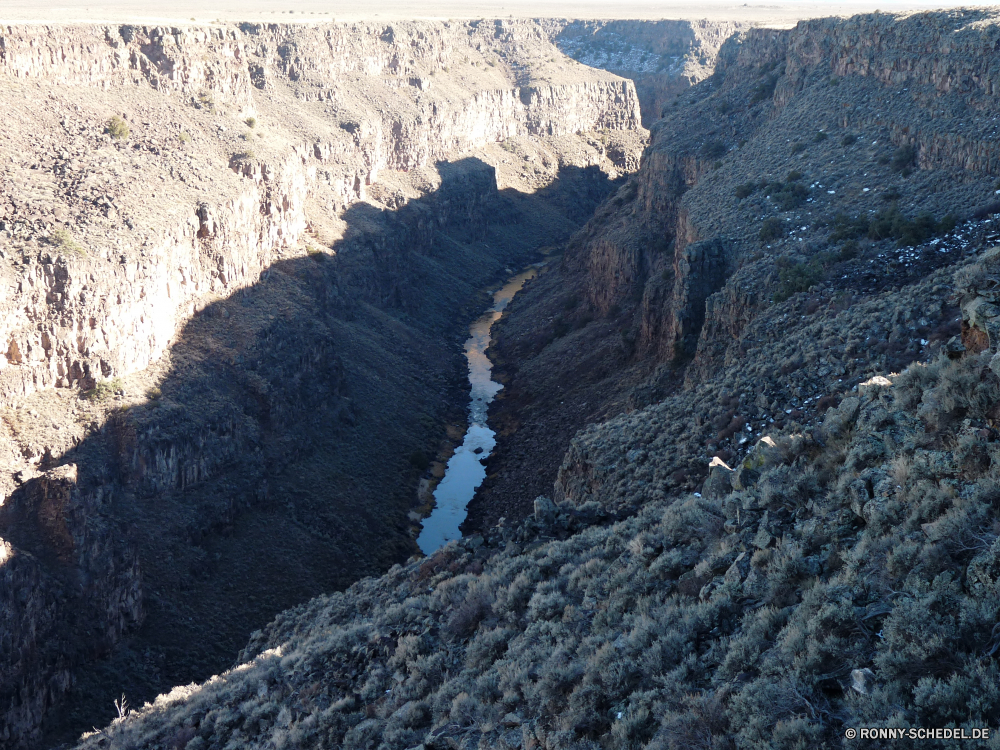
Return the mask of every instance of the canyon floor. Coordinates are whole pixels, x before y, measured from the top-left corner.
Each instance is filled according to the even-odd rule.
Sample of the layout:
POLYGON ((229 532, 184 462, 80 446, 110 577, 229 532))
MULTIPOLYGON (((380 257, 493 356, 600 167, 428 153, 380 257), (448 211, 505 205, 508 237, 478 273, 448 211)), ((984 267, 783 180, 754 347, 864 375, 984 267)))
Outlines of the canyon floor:
POLYGON ((815 4, 697 8, 697 20, 650 20, 665 7, 615 7, 626 19, 538 19, 537 7, 512 4, 505 18, 469 19, 454 6, 386 6, 357 19, 331 5, 289 4, 223 9, 207 22, 142 19, 136 3, 3 9, 16 23, 0 27, 0 102, 8 114, 0 138, 0 498, 0 744, 14 748, 477 748, 618 749, 847 747, 845 727, 986 727, 1000 711, 1000 431, 1000 173, 997 12, 985 9, 848 15, 859 8, 815 4), (466 397, 461 343, 495 283, 543 255, 554 260, 511 301, 488 350, 504 388, 489 410, 498 441, 460 540, 424 557, 413 542, 431 490, 462 426, 466 397), (53 24, 46 14, 79 14, 84 23, 53 24))

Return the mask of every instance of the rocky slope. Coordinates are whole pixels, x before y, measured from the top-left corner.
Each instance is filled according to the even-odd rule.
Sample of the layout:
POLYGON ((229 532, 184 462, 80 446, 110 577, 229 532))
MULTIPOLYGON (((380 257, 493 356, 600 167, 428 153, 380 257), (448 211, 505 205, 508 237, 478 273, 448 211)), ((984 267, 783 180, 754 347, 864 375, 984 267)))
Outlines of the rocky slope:
POLYGON ((607 194, 619 173, 636 165, 643 140, 635 91, 628 81, 563 58, 537 23, 480 22, 373 25, 193 27, 6 27, 0 31, 0 68, 7 125, 0 139, 0 265, 4 280, 0 390, 3 413, 0 527, 4 552, 0 611, 7 643, 0 658, 0 739, 14 748, 35 742, 47 713, 46 743, 109 719, 123 690, 134 701, 228 667, 251 632, 286 607, 384 570, 415 552, 411 531, 421 467, 438 449, 461 393, 460 337, 485 285, 569 236, 607 194))
MULTIPOLYGON (((993 201, 996 165, 991 161, 994 108, 985 75, 994 26, 979 12, 955 19, 938 15, 860 17, 849 21, 808 21, 789 31, 751 29, 722 46, 715 75, 675 101, 655 127, 642 169, 569 245, 558 274, 519 298, 495 339, 495 357, 506 364, 510 384, 494 407, 499 423, 520 431, 520 412, 533 414, 521 438, 513 435, 494 452, 486 489, 472 516, 473 527, 529 512, 533 497, 555 478, 559 461, 549 460, 543 472, 518 467, 543 444, 565 450, 572 435, 587 423, 666 396, 685 378, 690 386, 739 361, 758 334, 746 326, 777 299, 821 283, 827 287, 809 305, 884 288, 887 254, 901 242, 923 269, 945 260, 930 242, 952 219, 969 217, 993 201), (924 229, 912 224, 924 213, 924 229)), ((688 471, 704 472, 700 459, 688 471)))
POLYGON ((568 243, 562 264, 529 286, 500 325, 498 349, 509 379, 498 415, 507 429, 481 533, 285 613, 252 638, 238 666, 208 682, 180 688, 83 740, 81 747, 272 746, 523 748, 761 748, 849 746, 844 728, 984 727, 997 714, 998 479, 997 242, 991 77, 999 21, 987 12, 958 12, 803 23, 789 31, 752 30, 724 44, 715 76, 692 88, 656 127, 641 168, 568 243), (531 497, 524 461, 539 475, 536 450, 555 434, 546 451, 563 456, 546 496, 531 497))

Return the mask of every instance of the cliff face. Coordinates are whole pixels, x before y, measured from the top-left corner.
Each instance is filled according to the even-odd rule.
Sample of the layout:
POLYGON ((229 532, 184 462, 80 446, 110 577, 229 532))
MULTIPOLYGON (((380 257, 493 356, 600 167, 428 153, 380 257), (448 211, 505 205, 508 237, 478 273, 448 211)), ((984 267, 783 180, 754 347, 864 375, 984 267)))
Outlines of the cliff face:
POLYGON ((753 30, 723 46, 714 78, 692 88, 656 127, 640 173, 618 189, 567 244, 564 261, 526 288, 500 323, 492 353, 508 380, 494 415, 501 438, 487 507, 476 535, 284 614, 252 638, 238 667, 202 685, 182 687, 81 743, 81 747, 128 748, 164 744, 222 745, 231 741, 345 747, 573 748, 786 747, 840 744, 846 727, 983 726, 998 711, 995 613, 1000 604, 997 480, 1000 475, 1000 382, 996 370, 997 206, 988 140, 998 110, 987 83, 997 56, 995 15, 962 12, 811 22, 789 31, 753 30), (532 493, 554 450, 564 438, 568 446, 549 496, 532 493))
MULTIPOLYGON (((178 123, 143 123, 139 154, 101 136, 103 124, 92 112, 82 118, 51 106, 29 125, 50 145, 11 171, 1 220, 14 245, 49 240, 41 265, 9 274, 14 288, 4 308, 5 360, 0 377, 0 399, 7 404, 42 387, 92 386, 97 380, 140 370, 159 356, 205 294, 225 295, 256 282, 280 249, 295 244, 307 227, 306 196, 330 208, 344 208, 360 198, 383 170, 405 170, 517 135, 562 135, 598 129, 633 130, 638 127, 638 102, 632 88, 620 79, 595 73, 583 82, 560 70, 555 83, 536 72, 517 87, 495 67, 479 75, 484 45, 495 42, 484 30, 430 25, 407 27, 335 26, 325 30, 243 25, 240 29, 92 28, 8 27, 0 38, 0 71, 16 85, 91 87, 114 96, 138 86, 161 93, 148 104, 191 100, 205 112, 223 106, 250 117, 257 111, 253 92, 289 86, 294 100, 336 102, 338 115, 331 130, 316 129, 297 144, 295 128, 280 134, 287 152, 277 147, 273 160, 240 159, 232 165, 238 178, 221 175, 209 202, 188 200, 187 211, 174 209, 141 238, 113 227, 126 252, 120 262, 111 246, 102 248, 105 257, 81 261, 52 238, 52 231, 95 204, 113 222, 123 216, 127 226, 149 215, 140 204, 156 194, 159 157, 183 131, 178 123), (103 161, 143 172, 142 188, 105 196, 82 184, 99 148, 103 161), (433 78, 450 65, 462 65, 478 75, 463 77, 437 97, 433 78), (17 188, 33 188, 31 170, 48 173, 37 189, 50 192, 48 205, 24 202, 17 188), (377 104, 343 79, 373 79, 377 104)), ((94 254, 86 235, 77 240, 94 254)), ((530 41, 544 44, 539 32, 530 41)))
POLYGON ((634 82, 641 104, 643 126, 649 127, 662 116, 663 109, 678 95, 691 86, 712 75, 720 48, 728 38, 749 28, 749 24, 740 22, 678 21, 667 20, 651 22, 618 20, 614 21, 577 21, 566 24, 555 37, 556 42, 566 54, 585 64, 613 72, 634 82))
MULTIPOLYGON (((801 139, 803 148, 785 160, 793 172, 817 161, 804 147, 814 135, 858 138, 856 132, 870 130, 890 148, 911 147, 913 168, 926 172, 955 170, 984 177, 998 170, 996 145, 984 124, 993 106, 992 46, 996 27, 984 16, 973 14, 958 25, 943 16, 923 15, 900 19, 889 16, 864 16, 845 22, 822 20, 803 22, 788 32, 758 29, 739 32, 720 49, 713 79, 714 92, 699 103, 687 102, 653 129, 653 141, 636 184, 627 233, 610 221, 579 253, 589 275, 588 294, 599 311, 624 302, 644 286, 639 347, 669 358, 689 332, 679 322, 688 316, 683 291, 691 285, 716 285, 742 263, 736 256, 754 250, 740 224, 746 217, 727 211, 738 180, 745 176, 753 181, 783 176, 763 156, 782 147, 764 128, 780 129, 789 145, 801 139), (694 281, 702 272, 685 257, 691 241, 734 237, 725 263, 706 270, 711 279, 694 281), (865 103, 880 88, 890 97, 877 111, 865 103), (664 295, 659 275, 673 276, 674 293, 664 295), (739 159, 742 168, 725 172, 725 163, 739 159), (661 254, 666 243, 672 244, 673 258, 661 254), (766 112, 759 111, 760 101, 770 104, 766 112)), ((830 217, 839 210, 851 211, 861 185, 833 198, 813 191, 808 209, 830 217)), ((928 207, 929 197, 920 194, 917 201, 928 207)))
POLYGON ((0 667, 0 718, 5 746, 31 745, 48 710, 48 738, 57 742, 107 711, 123 688, 135 699, 225 668, 252 629, 299 600, 381 571, 412 553, 411 527, 419 472, 407 456, 435 454, 461 388, 457 341, 481 287, 570 234, 610 189, 609 180, 636 163, 644 139, 632 83, 562 58, 542 24, 497 22, 211 27, 5 27, 0 30, 0 99, 7 115, 0 143, 0 273, 3 279, 0 374, 2 476, 3 618, 10 642, 0 667))
MULTIPOLYGON (((568 448, 570 435, 588 423, 662 399, 682 386, 692 388, 722 368, 736 367, 755 342, 775 336, 765 325, 750 325, 777 301, 815 286, 808 309, 886 287, 900 265, 927 270, 948 257, 934 258, 933 233, 953 219, 988 213, 993 198, 995 105, 989 84, 995 24, 989 15, 973 11, 966 15, 862 16, 848 21, 812 20, 789 30, 751 29, 740 31, 720 47, 713 75, 665 107, 665 117, 654 125, 641 169, 568 245, 557 278, 523 294, 495 338, 494 352, 510 380, 494 412, 513 432, 522 428, 521 413, 532 413, 532 425, 500 442, 486 486, 493 500, 476 501, 485 524, 530 510, 531 494, 556 477, 557 462, 549 461, 545 480, 529 481, 505 456, 527 457, 550 440, 568 448), (919 248, 913 260, 894 258, 891 276, 872 270, 886 265, 886 249, 897 244, 919 248), (928 231, 904 231, 923 214, 928 231), (503 511, 488 510, 503 497, 503 511)), ((705 471, 692 456, 690 469, 679 464, 672 482, 698 484, 690 471, 705 471)), ((708 457, 725 445, 711 444, 708 457)))
POLYGON ((0 694, 4 695, 2 740, 14 747, 56 705, 72 683, 72 667, 81 661, 103 656, 143 620, 141 580, 135 547, 107 522, 106 507, 109 503, 105 488, 80 488, 75 464, 67 464, 47 472, 9 497, 0 510, 0 522, 4 530, 0 610, 5 642, 5 656, 0 669, 0 694))

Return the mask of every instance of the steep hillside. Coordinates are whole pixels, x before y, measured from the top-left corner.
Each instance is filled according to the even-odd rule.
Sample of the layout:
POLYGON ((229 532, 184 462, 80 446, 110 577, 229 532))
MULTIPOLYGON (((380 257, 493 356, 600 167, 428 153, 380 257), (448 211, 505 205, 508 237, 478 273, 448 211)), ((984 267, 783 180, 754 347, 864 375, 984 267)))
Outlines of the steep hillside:
MULTIPOLYGON (((751 30, 723 45, 715 75, 675 100, 657 125, 641 171, 570 243, 559 271, 519 297, 495 338, 494 353, 509 382, 493 410, 508 436, 492 455, 486 486, 470 517, 473 528, 529 512, 533 498, 551 484, 572 434, 588 423, 662 398, 686 383, 691 386, 740 361, 748 349, 781 334, 764 323, 747 326, 776 302, 816 286, 803 308, 847 304, 952 260, 933 244, 957 220, 988 209, 996 187, 995 103, 987 74, 996 27, 981 12, 962 15, 875 16, 804 22, 792 31, 751 30), (551 447, 542 471, 525 466, 541 444, 551 447), (908 248, 905 257, 890 254, 899 247, 908 248), (920 258, 905 274, 900 265, 920 258)), ((705 461, 698 450, 677 475, 673 487, 695 489, 705 473, 705 461)), ((905 362, 890 353, 883 365, 898 370, 905 362)))
POLYGON ((2 295, 0 534, 4 550, 0 580, 0 744, 16 747, 68 738, 115 715, 114 699, 147 700, 176 684, 203 679, 230 666, 251 633, 286 608, 382 571, 416 552, 413 535, 421 504, 417 491, 428 458, 446 448, 447 424, 462 418, 461 339, 467 322, 480 311, 483 288, 571 235, 637 160, 645 139, 632 83, 566 59, 538 23, 491 22, 376 25, 156 27, 29 26, 0 29, 0 95, 6 115, 0 142, 0 268, 2 295))
POLYGON ((487 503, 477 508, 481 533, 284 613, 252 638, 237 667, 203 684, 182 687, 82 740, 81 748, 131 747, 720 748, 847 747, 846 728, 986 727, 999 712, 996 614, 1000 607, 997 423, 1000 404, 997 230, 994 78, 1000 25, 988 12, 962 12, 807 22, 790 31, 749 30, 724 44, 714 76, 691 88, 656 126, 641 168, 568 243, 561 264, 529 285, 502 323, 497 351, 509 378, 497 415, 504 429, 487 503))

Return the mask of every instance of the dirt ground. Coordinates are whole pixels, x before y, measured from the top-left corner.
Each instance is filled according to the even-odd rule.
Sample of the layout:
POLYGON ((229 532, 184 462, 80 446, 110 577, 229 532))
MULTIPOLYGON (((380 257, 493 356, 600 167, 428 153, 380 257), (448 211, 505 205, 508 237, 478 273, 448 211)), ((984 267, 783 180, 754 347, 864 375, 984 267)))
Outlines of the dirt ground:
POLYGON ((234 0, 182 0, 169 5, 129 0, 90 2, 86 0, 4 0, 0 5, 0 22, 70 22, 74 21, 166 23, 246 20, 323 21, 334 19, 352 21, 379 19, 539 17, 649 19, 694 19, 746 21, 775 26, 790 26, 800 19, 825 16, 845 16, 877 10, 893 12, 951 7, 988 6, 992 3, 937 0, 922 2, 911 0, 869 0, 861 2, 833 2, 826 0, 807 2, 754 2, 738 3, 707 0, 698 3, 639 0, 612 2, 605 0, 534 0, 501 0, 497 2, 453 0, 379 2, 375 13, 370 5, 351 0, 253 0, 238 3, 234 0))

